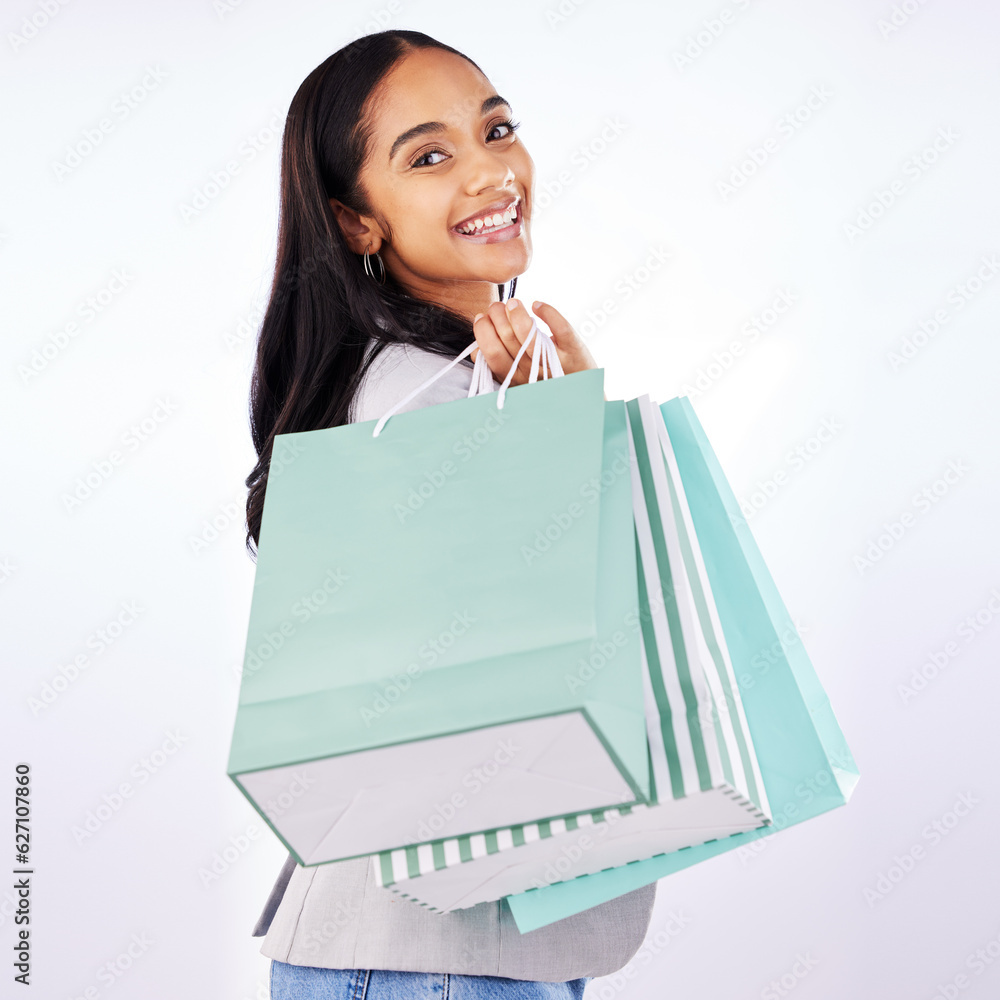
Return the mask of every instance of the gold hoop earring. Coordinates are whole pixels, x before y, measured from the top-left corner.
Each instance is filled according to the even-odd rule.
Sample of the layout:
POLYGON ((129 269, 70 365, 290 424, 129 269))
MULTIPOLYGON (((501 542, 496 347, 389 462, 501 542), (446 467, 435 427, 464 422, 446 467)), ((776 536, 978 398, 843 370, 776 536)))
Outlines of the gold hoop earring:
POLYGON ((376 279, 370 262, 368 249, 372 244, 369 242, 364 254, 363 266, 366 274, 370 275, 372 279, 377 281, 381 285, 385 285, 386 275, 384 265, 377 251, 375 255, 380 267, 380 279, 376 279))

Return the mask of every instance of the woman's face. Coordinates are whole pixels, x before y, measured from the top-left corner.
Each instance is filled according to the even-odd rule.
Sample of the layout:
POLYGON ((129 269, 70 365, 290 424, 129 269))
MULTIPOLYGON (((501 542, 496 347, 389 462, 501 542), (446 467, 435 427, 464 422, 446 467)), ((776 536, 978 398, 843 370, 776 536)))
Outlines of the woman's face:
POLYGON ((373 216, 344 215, 331 200, 356 253, 379 251, 386 268, 411 295, 445 305, 471 317, 497 298, 496 286, 526 271, 532 253, 529 231, 534 179, 533 160, 508 124, 513 112, 491 85, 467 60, 441 49, 417 49, 401 59, 379 85, 369 103, 373 135, 360 180, 373 209, 373 216), (471 236, 457 231, 478 218, 484 223, 471 236), (513 203, 515 218, 495 218, 513 203))

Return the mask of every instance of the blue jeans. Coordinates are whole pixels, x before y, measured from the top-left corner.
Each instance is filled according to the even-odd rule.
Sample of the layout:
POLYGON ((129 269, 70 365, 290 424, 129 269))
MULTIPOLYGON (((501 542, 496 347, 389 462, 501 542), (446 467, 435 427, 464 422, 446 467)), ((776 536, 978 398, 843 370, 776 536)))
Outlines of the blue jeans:
POLYGON ((343 970, 294 965, 272 960, 270 974, 270 1000, 398 1000, 582 1000, 588 977, 561 982, 548 982, 512 979, 505 977, 400 971, 351 969, 343 970))

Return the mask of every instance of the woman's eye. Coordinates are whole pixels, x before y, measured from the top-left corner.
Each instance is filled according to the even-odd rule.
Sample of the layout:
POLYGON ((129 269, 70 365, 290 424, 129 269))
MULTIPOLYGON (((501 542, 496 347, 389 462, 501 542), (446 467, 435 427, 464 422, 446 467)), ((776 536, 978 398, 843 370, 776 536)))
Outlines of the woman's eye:
MULTIPOLYGON (((521 124, 511 120, 504 120, 493 125, 487 134, 488 136, 493 134, 498 129, 505 128, 509 131, 498 137, 501 139, 509 137, 521 124)), ((431 150, 422 154, 412 162, 411 167, 432 166, 438 163, 424 162, 426 158, 435 155, 447 156, 448 155, 439 150, 431 150)))
POLYGON ((521 124, 508 119, 498 123, 492 127, 490 131, 491 133, 498 128, 507 128, 509 132, 500 138, 504 138, 513 133, 521 124))
MULTIPOLYGON (((415 167, 422 165, 421 161, 425 160, 425 158, 434 155, 445 155, 441 150, 432 150, 426 152, 417 158, 410 166, 415 167)), ((426 165, 437 165, 432 163, 426 165)))

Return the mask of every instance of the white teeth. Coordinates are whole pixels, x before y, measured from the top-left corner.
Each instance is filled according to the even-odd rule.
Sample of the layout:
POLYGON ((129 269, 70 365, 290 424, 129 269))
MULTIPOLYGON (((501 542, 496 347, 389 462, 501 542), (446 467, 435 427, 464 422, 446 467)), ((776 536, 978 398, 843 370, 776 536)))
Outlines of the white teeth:
POLYGON ((487 232, 509 225, 517 218, 517 203, 515 203, 502 213, 495 213, 484 218, 478 218, 457 230, 464 234, 477 233, 481 230, 487 232))

